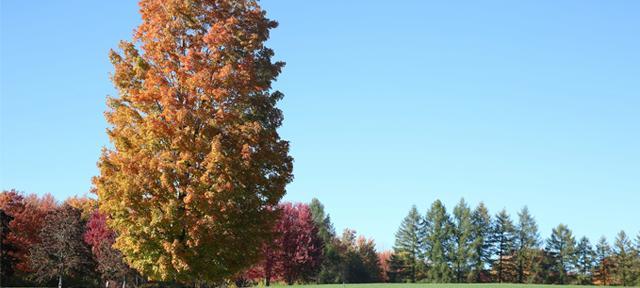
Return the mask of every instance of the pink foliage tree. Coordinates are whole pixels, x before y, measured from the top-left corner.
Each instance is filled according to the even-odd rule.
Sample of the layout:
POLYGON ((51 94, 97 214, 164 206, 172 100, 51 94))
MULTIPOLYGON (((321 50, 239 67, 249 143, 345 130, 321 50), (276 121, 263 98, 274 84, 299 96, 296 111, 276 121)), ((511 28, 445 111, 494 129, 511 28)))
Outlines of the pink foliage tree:
POLYGON ((274 227, 275 237, 272 242, 266 245, 263 249, 263 261, 258 265, 249 270, 245 275, 248 278, 254 279, 261 278, 265 278, 265 285, 269 286, 272 279, 281 280, 290 285, 294 283, 298 280, 308 280, 312 278, 317 270, 321 262, 322 252, 322 242, 318 235, 318 229, 313 221, 311 212, 308 205, 300 203, 295 204, 289 203, 283 203, 278 206, 281 213, 279 219, 274 227))

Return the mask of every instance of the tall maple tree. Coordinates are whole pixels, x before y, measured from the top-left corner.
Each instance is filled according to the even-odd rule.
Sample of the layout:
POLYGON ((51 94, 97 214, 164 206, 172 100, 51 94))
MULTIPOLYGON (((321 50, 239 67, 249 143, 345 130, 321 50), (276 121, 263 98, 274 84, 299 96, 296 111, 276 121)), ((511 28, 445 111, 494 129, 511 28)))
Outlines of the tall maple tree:
POLYGON ((112 79, 120 95, 108 99, 109 110, 105 114, 110 127, 107 132, 114 148, 104 150, 98 164, 100 173, 94 180, 100 211, 110 217, 108 223, 118 234, 115 245, 124 255, 130 265, 152 279, 164 280, 216 282, 231 276, 253 264, 260 256, 260 247, 270 238, 272 226, 277 216, 273 208, 285 194, 285 187, 292 179, 292 159, 288 154, 288 142, 281 139, 276 131, 284 119, 276 104, 284 95, 270 87, 285 63, 272 61, 273 51, 263 45, 269 36, 269 30, 277 26, 253 0, 194 0, 188 1, 140 0, 142 22, 135 32, 133 42, 120 42, 121 52, 111 52, 110 58, 115 68, 112 79))

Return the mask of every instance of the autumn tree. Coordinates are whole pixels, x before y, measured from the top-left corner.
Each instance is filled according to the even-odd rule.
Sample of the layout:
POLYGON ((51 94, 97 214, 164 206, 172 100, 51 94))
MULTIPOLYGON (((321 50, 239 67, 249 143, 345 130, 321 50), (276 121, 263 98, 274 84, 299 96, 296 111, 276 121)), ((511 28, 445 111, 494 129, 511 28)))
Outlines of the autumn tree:
POLYGON ((493 261, 495 272, 496 270, 497 281, 501 283, 510 281, 513 279, 514 265, 513 257, 515 234, 515 227, 508 213, 504 209, 495 216, 495 221, 493 225, 492 241, 495 246, 496 259, 493 261))
POLYGON ((449 265, 450 261, 451 242, 451 234, 452 226, 450 217, 444 205, 439 199, 433 202, 424 219, 424 227, 425 235, 424 240, 426 252, 426 257, 430 264, 427 274, 428 280, 432 282, 444 283, 452 281, 452 272, 449 265))
POLYGON ((127 279, 137 277, 136 273, 126 264, 120 251, 112 247, 115 241, 116 235, 106 224, 106 216, 95 210, 86 224, 86 228, 83 237, 84 241, 91 247, 91 251, 97 263, 97 270, 102 280, 106 281, 106 286, 109 287, 109 281, 120 282, 126 287, 127 279))
POLYGON ((83 224, 81 220, 81 211, 68 205, 64 205, 48 215, 44 220, 44 225, 40 233, 41 242, 32 246, 30 250, 30 258, 33 271, 33 279, 39 282, 44 282, 53 279, 58 279, 58 287, 62 287, 63 278, 79 276, 89 271, 86 268, 90 259, 89 250, 82 239, 83 229, 83 224))
POLYGON ((13 259, 12 269, 21 274, 25 275, 33 271, 30 266, 29 251, 32 246, 40 242, 40 232, 45 222, 43 220, 57 205, 54 198, 50 194, 46 194, 39 198, 36 194, 25 195, 15 190, 3 191, 0 195, 0 209, 4 210, 12 219, 8 226, 9 232, 6 236, 5 243, 13 248, 10 255, 13 259))
POLYGON ((322 255, 322 240, 317 236, 318 230, 313 221, 311 213, 308 205, 300 203, 297 204, 285 203, 281 206, 282 211, 280 231, 276 231, 277 235, 281 240, 280 243, 282 251, 281 257, 282 277, 290 286, 297 280, 308 280, 315 275, 320 263, 322 255))
POLYGON ((8 191, 3 191, 0 195, 0 287, 4 285, 9 285, 14 275, 16 263, 18 259, 16 257, 20 252, 10 236, 13 234, 11 222, 15 218, 11 215, 16 215, 24 210, 24 199, 20 192, 13 190, 8 191))
POLYGON ((389 274, 391 270, 391 259, 393 255, 393 251, 387 250, 383 251, 378 253, 378 259, 380 266, 381 272, 380 276, 380 280, 383 282, 390 282, 389 275, 389 274))
POLYGON ((472 212, 465 200, 461 199, 459 203, 455 206, 453 211, 452 242, 452 248, 451 255, 455 279, 457 283, 465 282, 468 274, 471 270, 473 250, 473 233, 472 212))
POLYGON ((204 0, 184 1, 140 0, 141 21, 131 42, 121 41, 119 52, 111 51, 110 58, 114 66, 113 81, 119 96, 107 98, 109 108, 105 115, 110 127, 107 132, 113 148, 104 149, 98 164, 100 173, 94 180, 101 212, 109 217, 108 225, 118 234, 114 247, 122 251, 130 265, 152 279, 215 282, 231 276, 255 263, 260 255, 260 248, 270 237, 276 213, 273 209, 285 193, 285 185, 292 180, 292 159, 288 154, 288 142, 280 139, 277 130, 283 119, 282 113, 275 105, 284 95, 270 87, 285 63, 272 61, 273 51, 264 45, 276 23, 268 18, 255 0, 204 0))
POLYGON ((471 244, 473 253, 471 259, 473 268, 471 273, 469 275, 470 280, 477 283, 482 282, 485 269, 491 262, 491 258, 493 253, 493 246, 491 241, 492 229, 492 222, 491 217, 485 205, 481 201, 472 213, 472 233, 473 241, 471 244))
POLYGON ((97 203, 96 199, 90 198, 86 196, 80 196, 82 197, 75 196, 67 198, 64 202, 64 204, 67 204, 81 211, 81 216, 83 221, 88 221, 97 208, 97 203))
POLYGON ((540 243, 540 238, 537 224, 533 216, 529 212, 528 207, 525 206, 518 214, 519 221, 515 228, 515 237, 514 241, 516 254, 516 270, 517 276, 516 281, 519 283, 530 282, 527 278, 535 268, 533 266, 535 263, 534 258, 540 243))
POLYGON ((552 233, 546 244, 546 249, 549 253, 553 261, 551 273, 554 273, 556 279, 556 283, 560 284, 564 284, 568 283, 568 273, 574 268, 575 260, 575 246, 576 244, 575 239, 570 229, 565 224, 561 224, 552 230, 552 233))
POLYGON ((357 248, 358 254, 362 260, 362 267, 365 272, 366 276, 362 278, 362 281, 357 282, 365 282, 369 283, 376 282, 381 282, 381 277, 382 271, 375 244, 374 240, 370 238, 365 238, 364 236, 360 236, 357 241, 357 248))
POLYGON ((269 286, 272 279, 276 279, 284 281, 290 285, 298 281, 307 282, 316 276, 322 259, 322 241, 318 235, 318 229, 315 225, 308 205, 300 203, 294 204, 288 202, 279 205, 280 216, 273 229, 276 236, 271 243, 266 243, 263 247, 263 258, 261 262, 250 270, 248 274, 253 275, 251 278, 262 277, 265 281, 265 285, 269 286))
POLYGON ((410 282, 415 283, 417 270, 419 269, 419 264, 422 258, 422 246, 421 217, 415 205, 410 210, 407 216, 403 220, 395 236, 394 254, 401 258, 403 263, 407 265, 408 274, 410 282))
POLYGON ((364 283, 379 282, 381 271, 380 266, 375 248, 375 244, 372 239, 367 239, 363 236, 357 237, 355 231, 350 229, 345 229, 340 240, 342 246, 345 247, 344 254, 344 264, 343 279, 345 283, 364 283))

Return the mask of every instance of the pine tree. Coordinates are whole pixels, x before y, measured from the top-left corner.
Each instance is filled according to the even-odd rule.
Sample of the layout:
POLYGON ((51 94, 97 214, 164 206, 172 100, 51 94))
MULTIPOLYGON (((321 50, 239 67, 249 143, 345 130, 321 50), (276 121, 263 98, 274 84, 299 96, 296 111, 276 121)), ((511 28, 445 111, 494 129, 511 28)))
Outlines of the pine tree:
POLYGON ((463 198, 455 207, 453 211, 452 242, 452 251, 451 255, 455 279, 457 283, 465 282, 471 267, 473 252, 473 227, 471 210, 463 198))
POLYGON ((265 46, 270 30, 277 26, 277 22, 270 20, 255 0, 200 0, 184 1, 140 0, 141 22, 131 42, 121 41, 120 52, 111 51, 110 58, 114 68, 112 79, 119 95, 107 99, 108 109, 105 116, 110 126, 107 132, 113 147, 104 149, 98 164, 100 174, 94 180, 101 213, 108 215, 109 225, 118 235, 115 244, 132 267, 154 280, 174 280, 187 284, 197 281, 204 282, 220 282, 246 269, 260 258, 261 246, 272 237, 271 229, 277 218, 276 206, 285 194, 285 187, 292 179, 292 158, 288 155, 289 143, 281 139, 277 131, 283 120, 282 111, 275 106, 284 95, 271 87, 285 63, 272 61, 273 51, 265 46))
POLYGON ((392 283, 397 283, 402 282, 406 279, 407 275, 406 267, 409 266, 404 263, 404 259, 394 253, 389 257, 389 270, 387 274, 388 281, 392 283))
POLYGON ((570 229, 565 224, 561 224, 553 229, 550 237, 547 241, 547 246, 546 248, 550 255, 553 261, 552 271, 557 275, 556 279, 558 284, 568 284, 568 272, 574 268, 575 260, 575 239, 570 229))
POLYGON ((611 259, 612 250, 605 237, 602 236, 596 245, 595 256, 595 260, 596 264, 595 271, 594 280, 596 280, 594 284, 602 285, 606 286, 612 284, 611 277, 613 266, 611 259))
POLYGON ((578 243, 576 247, 576 268, 578 272, 578 283, 584 285, 589 285, 593 283, 592 271, 594 268, 595 252, 588 238, 583 236, 578 243))
POLYGON ((640 232, 638 232, 638 233, 635 240, 635 248, 634 252, 635 258, 634 256, 635 261, 634 263, 635 267, 636 279, 636 285, 640 287, 640 232))
POLYGON ((515 237, 515 229, 513 223, 505 209, 504 209, 495 216, 495 221, 493 225, 493 230, 492 241, 495 246, 496 258, 494 262, 494 268, 496 271, 497 281, 501 283, 504 282, 508 282, 512 280, 514 275, 513 258, 513 252, 515 247, 514 243, 515 237))
POLYGON ((537 225, 535 219, 529 212, 528 208, 526 206, 518 213, 519 221, 515 233, 516 262, 517 278, 516 280, 518 283, 531 282, 526 279, 534 268, 535 263, 534 258, 536 251, 540 244, 540 238, 537 225))
POLYGON ((341 283, 342 281, 341 277, 343 268, 342 265, 342 259, 337 246, 336 235, 334 228, 329 215, 325 213, 324 206, 318 199, 313 198, 309 205, 315 225, 318 227, 318 234, 323 243, 323 257, 320 270, 317 276, 317 282, 322 284, 329 283, 341 283))
POLYGON ((477 283, 482 282, 482 276, 487 266, 491 263, 491 259, 493 252, 493 246, 491 242, 492 226, 492 222, 491 217, 485 205, 481 202, 474 210, 472 216, 473 233, 472 252, 472 260, 473 270, 469 275, 470 280, 477 283))
POLYGON ((424 240, 426 252, 426 257, 429 263, 429 268, 427 272, 427 279, 432 282, 443 283, 451 282, 452 278, 452 272, 449 265, 450 261, 451 241, 451 234, 452 226, 450 217, 447 213, 444 205, 440 200, 436 200, 431 206, 427 213, 423 223, 425 234, 424 240))
POLYGON ((419 262, 422 257, 422 252, 421 250, 422 242, 420 238, 421 233, 419 229, 422 229, 420 224, 421 218, 415 204, 410 210, 407 216, 403 220, 395 236, 394 254, 403 260, 401 261, 408 266, 407 273, 411 283, 416 283, 416 275, 419 262))
POLYGON ((635 284, 635 271, 633 271, 634 258, 633 251, 632 243, 624 231, 620 231, 618 234, 614 244, 614 253, 616 262, 615 269, 615 275, 618 282, 624 286, 630 286, 635 284))

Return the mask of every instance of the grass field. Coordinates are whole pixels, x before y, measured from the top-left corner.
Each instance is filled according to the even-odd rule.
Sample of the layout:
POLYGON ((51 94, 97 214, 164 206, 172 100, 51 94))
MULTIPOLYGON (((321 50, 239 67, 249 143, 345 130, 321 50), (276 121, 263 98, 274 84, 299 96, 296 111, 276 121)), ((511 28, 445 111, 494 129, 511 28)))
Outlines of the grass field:
MULTIPOLYGON (((570 285, 552 285, 530 284, 499 284, 495 283, 485 284, 437 284, 417 283, 413 284, 407 283, 378 283, 374 284, 337 284, 315 285, 294 285, 294 287, 315 288, 406 288, 437 288, 441 287, 446 288, 526 288, 547 287, 545 288, 554 287, 564 287, 571 288, 584 287, 586 286, 570 285)), ((286 287, 277 285, 276 287, 286 287)))

